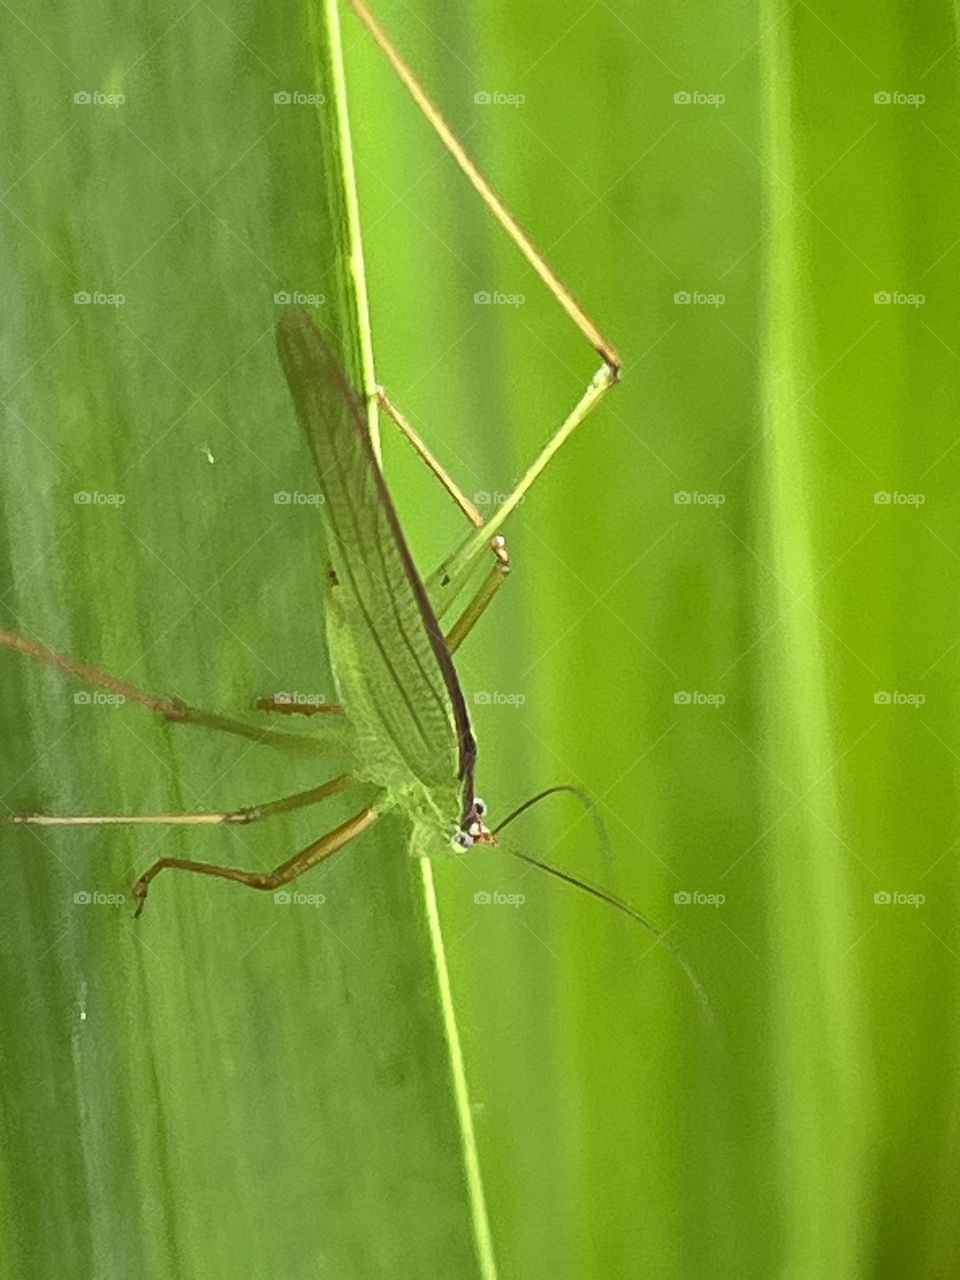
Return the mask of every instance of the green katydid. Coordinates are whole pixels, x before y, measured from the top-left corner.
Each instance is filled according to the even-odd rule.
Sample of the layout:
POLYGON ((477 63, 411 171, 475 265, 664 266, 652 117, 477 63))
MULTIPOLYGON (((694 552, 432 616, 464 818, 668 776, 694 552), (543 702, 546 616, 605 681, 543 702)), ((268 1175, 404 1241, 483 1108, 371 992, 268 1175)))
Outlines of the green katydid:
MULTIPOLYGON (((529 800, 492 831, 474 787, 477 749, 453 656, 497 593, 511 567, 501 527, 561 446, 620 376, 619 357, 490 188, 362 1, 350 1, 473 186, 599 355, 603 364, 574 408, 489 521, 484 520, 382 389, 376 398, 471 521, 474 529, 430 577, 422 579, 416 567, 369 434, 363 401, 349 383, 310 314, 291 307, 277 325, 278 352, 296 412, 314 460, 321 490, 329 564, 326 625, 340 703, 302 708, 261 699, 258 709, 275 713, 328 713, 322 728, 309 737, 268 730, 148 692, 14 632, 0 630, 0 644, 154 710, 171 721, 196 724, 285 750, 321 755, 332 750, 350 759, 350 770, 309 790, 230 813, 123 815, 13 815, 0 822, 27 825, 161 824, 170 825, 246 824, 304 808, 361 784, 376 790, 352 816, 267 873, 172 857, 159 859, 142 874, 133 889, 139 917, 151 884, 161 870, 176 869, 234 881, 261 890, 275 890, 342 849, 388 812, 400 812, 411 824, 411 850, 420 857, 497 842, 496 832, 531 805, 529 800), (491 554, 493 561, 468 604, 446 634, 440 623, 491 554)), ((663 938, 653 924, 623 900, 531 855, 511 849, 513 855, 617 908, 663 938)), ((681 962, 702 997, 699 981, 681 958, 681 962)))

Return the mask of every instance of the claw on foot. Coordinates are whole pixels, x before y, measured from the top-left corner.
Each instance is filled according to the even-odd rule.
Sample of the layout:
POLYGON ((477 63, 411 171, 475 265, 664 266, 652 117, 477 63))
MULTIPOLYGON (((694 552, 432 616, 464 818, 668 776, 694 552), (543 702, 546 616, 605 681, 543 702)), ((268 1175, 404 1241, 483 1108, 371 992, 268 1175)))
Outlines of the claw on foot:
POLYGON ((136 902, 136 906, 133 918, 136 920, 141 916, 145 903, 149 887, 148 882, 142 878, 134 884, 132 891, 133 896, 136 902))

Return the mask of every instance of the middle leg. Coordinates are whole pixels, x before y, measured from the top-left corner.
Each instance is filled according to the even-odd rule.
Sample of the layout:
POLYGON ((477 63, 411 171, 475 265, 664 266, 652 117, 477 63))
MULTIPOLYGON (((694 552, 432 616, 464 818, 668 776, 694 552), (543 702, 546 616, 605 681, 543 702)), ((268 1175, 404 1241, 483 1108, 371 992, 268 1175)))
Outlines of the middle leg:
POLYGON ((171 857, 159 859, 139 879, 133 887, 133 895, 137 902, 135 919, 142 913, 151 883, 161 871, 173 869, 225 879, 263 891, 274 890, 296 879, 307 870, 338 851, 370 827, 381 814, 373 804, 365 807, 332 831, 310 844, 269 873, 251 872, 215 864, 171 857))

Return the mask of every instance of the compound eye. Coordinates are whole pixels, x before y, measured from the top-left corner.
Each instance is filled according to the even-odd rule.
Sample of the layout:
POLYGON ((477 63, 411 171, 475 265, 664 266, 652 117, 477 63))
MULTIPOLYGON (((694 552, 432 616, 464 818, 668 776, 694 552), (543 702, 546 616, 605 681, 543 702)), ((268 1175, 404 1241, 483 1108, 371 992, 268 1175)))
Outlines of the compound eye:
POLYGON ((485 801, 478 797, 475 797, 473 805, 474 812, 476 816, 481 818, 485 816, 487 812, 487 806, 485 801))
POLYGON ((472 847, 474 843, 474 839, 468 832, 460 830, 454 835, 452 843, 455 849, 468 849, 472 847))

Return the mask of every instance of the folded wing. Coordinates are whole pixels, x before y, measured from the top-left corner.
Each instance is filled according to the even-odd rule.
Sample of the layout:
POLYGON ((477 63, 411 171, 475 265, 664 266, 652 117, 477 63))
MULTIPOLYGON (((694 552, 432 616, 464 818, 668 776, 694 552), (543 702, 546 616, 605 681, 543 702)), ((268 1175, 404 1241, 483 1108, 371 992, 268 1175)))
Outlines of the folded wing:
POLYGON ((290 308, 278 323, 277 340, 282 366, 316 465, 328 538, 328 554, 337 579, 327 625, 341 695, 371 764, 371 780, 386 785, 402 783, 405 770, 428 786, 447 784, 457 777, 463 785, 464 808, 471 806, 475 747, 464 697, 443 634, 413 560, 371 442, 362 405, 312 318, 301 308, 290 308))

